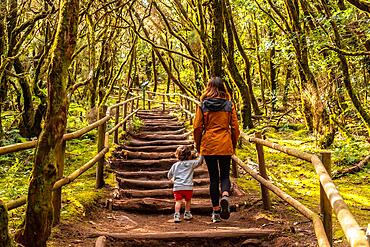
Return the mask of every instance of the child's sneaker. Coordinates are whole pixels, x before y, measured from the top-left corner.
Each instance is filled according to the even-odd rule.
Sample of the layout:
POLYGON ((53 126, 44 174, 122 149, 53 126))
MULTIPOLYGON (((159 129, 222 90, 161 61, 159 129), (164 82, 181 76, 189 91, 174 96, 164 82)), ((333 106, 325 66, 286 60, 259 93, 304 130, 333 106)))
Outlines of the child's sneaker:
POLYGON ((174 222, 177 223, 181 222, 181 220, 180 213, 175 213, 174 216, 174 222))
POLYGON ((184 220, 191 220, 193 217, 190 211, 185 211, 184 214, 184 220))
POLYGON ((213 223, 221 222, 221 220, 220 213, 218 212, 213 211, 212 214, 212 218, 211 219, 213 223))
POLYGON ((220 215, 222 219, 228 219, 230 216, 229 199, 229 197, 227 196, 223 196, 220 201, 221 211, 220 215))

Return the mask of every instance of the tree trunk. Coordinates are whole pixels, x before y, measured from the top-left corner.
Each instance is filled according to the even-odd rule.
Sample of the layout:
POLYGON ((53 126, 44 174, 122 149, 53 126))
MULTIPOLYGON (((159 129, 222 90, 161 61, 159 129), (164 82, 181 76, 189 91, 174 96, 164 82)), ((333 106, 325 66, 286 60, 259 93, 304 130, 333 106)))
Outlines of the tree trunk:
POLYGON ((272 47, 270 48, 269 55, 269 62, 270 74, 271 94, 272 99, 271 100, 272 108, 272 112, 275 112, 276 110, 277 98, 277 76, 276 65, 274 61, 276 52, 275 45, 275 41, 272 32, 270 27, 268 32, 269 34, 270 42, 272 43, 272 47))
MULTIPOLYGON (((6 55, 5 54, 5 31, 4 22, 6 11, 6 6, 4 3, 4 1, 3 0, 1 5, 0 3, 0 56, 6 55)), ((3 131, 2 120, 1 116, 3 105, 2 107, 5 97, 3 91, 3 86, 6 82, 3 78, 4 73, 2 72, 0 72, 0 140, 3 136, 3 131)))
MULTIPOLYGON (((261 94, 262 103, 262 107, 264 110, 264 114, 267 115, 267 108, 265 96, 265 84, 263 80, 263 74, 261 60, 259 49, 260 44, 258 27, 256 21, 254 21, 255 33, 255 37, 256 41, 255 48, 258 65, 258 71, 260 84, 261 94)), ((253 19, 255 19, 255 15, 253 15, 253 19)))
POLYGON ((153 92, 156 92, 157 90, 158 80, 158 76, 156 60, 155 52, 153 48, 152 49, 152 63, 153 69, 152 67, 153 75, 153 79, 154 85, 153 92))
MULTIPOLYGON (((19 78, 19 84, 22 90, 23 101, 23 105, 22 120, 20 123, 19 127, 20 131, 20 134, 24 137, 30 138, 31 137, 37 136, 41 133, 34 133, 33 129, 35 112, 32 99, 32 95, 30 87, 27 80, 24 78, 19 78)), ((24 70, 22 65, 18 58, 14 62, 14 68, 17 73, 20 74, 24 73, 24 70)))
POLYGON ((241 113, 242 111, 243 129, 249 129, 253 128, 253 124, 251 116, 251 101, 249 92, 248 87, 243 81, 243 79, 239 72, 234 60, 234 38, 230 22, 230 15, 231 11, 227 10, 224 15, 225 19, 225 24, 228 37, 228 52, 227 56, 228 64, 227 62, 228 69, 233 80, 239 89, 243 103, 242 101, 241 113))
POLYGON ((59 14, 58 26, 51 52, 51 60, 47 78, 48 90, 48 107, 44 127, 38 139, 38 145, 35 152, 35 160, 29 186, 27 203, 26 216, 24 223, 24 227, 17 235, 17 241, 28 247, 41 247, 46 246, 46 242, 51 232, 51 228, 53 219, 52 196, 52 189, 56 179, 57 169, 55 162, 56 158, 55 153, 57 146, 62 145, 62 139, 66 129, 67 113, 67 97, 68 69, 70 65, 76 42, 78 18, 79 14, 79 0, 61 0, 59 14))
POLYGON ((9 236, 8 227, 8 212, 6 207, 4 203, 0 199, 0 247, 10 247, 11 245, 11 241, 9 236))
POLYGON ((288 63, 288 67, 286 69, 286 73, 284 86, 283 99, 283 106, 285 110, 288 106, 288 102, 289 88, 290 84, 291 76, 292 71, 288 63))
POLYGON ((97 87, 97 83, 98 85, 96 74, 95 76, 96 60, 96 56, 95 43, 96 45, 94 30, 94 24, 92 20, 92 16, 89 14, 86 15, 86 19, 88 34, 89 54, 89 77, 91 77, 91 81, 89 86, 90 96, 90 109, 93 109, 96 105, 97 91, 96 93, 97 87))
MULTIPOLYGON (((233 34, 234 39, 236 43, 238 49, 244 61, 245 65, 245 74, 246 80, 248 87, 249 97, 251 101, 254 113, 257 115, 261 115, 262 113, 260 110, 253 91, 253 86, 250 72, 251 68, 251 64, 249 59, 243 48, 238 34, 235 26, 231 9, 229 9, 224 10, 229 12, 227 13, 230 23, 233 34)), ((230 6, 230 2, 231 1, 227 0, 227 5, 230 6)))
POLYGON ((222 62, 222 40, 224 27, 223 20, 223 0, 213 0, 212 3, 213 18, 212 39, 212 53, 211 72, 211 76, 223 77, 222 62))

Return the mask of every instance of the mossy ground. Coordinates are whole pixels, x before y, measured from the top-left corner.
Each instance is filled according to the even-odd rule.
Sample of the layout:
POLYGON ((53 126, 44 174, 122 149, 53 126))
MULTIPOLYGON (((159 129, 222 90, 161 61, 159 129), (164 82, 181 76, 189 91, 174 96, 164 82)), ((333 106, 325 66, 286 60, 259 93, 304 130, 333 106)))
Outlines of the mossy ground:
MULTIPOLYGON (((95 165, 74 181, 63 188, 62 193, 62 197, 61 220, 70 220, 82 218, 96 203, 107 191, 100 189, 95 189, 95 165)), ((0 167, 0 189, 1 199, 5 201, 11 200, 23 195, 27 195, 29 178, 32 170, 34 150, 27 150, 11 154, 0 156, 2 164, 0 167)), ((64 174, 66 176, 70 174, 91 159, 97 154, 97 150, 96 129, 80 138, 68 141, 66 146, 64 174)), ((24 217, 25 205, 16 209, 9 211, 9 227, 12 234, 19 227, 24 217)), ((69 126, 68 132, 72 132, 88 124, 85 122, 81 122, 77 125, 72 121, 74 126, 69 126)), ((115 182, 112 174, 106 172, 105 183, 113 186, 115 182)), ((109 128, 113 126, 112 120, 108 125, 109 128)), ((113 145, 110 150, 115 150, 113 145)), ((110 143, 113 142, 111 137, 110 143)), ((109 157, 110 153, 105 156, 109 157)))
MULTIPOLYGON (((264 149, 268 175, 274 184, 295 198, 315 212, 319 212, 319 185, 318 178, 311 163, 298 159, 265 147, 264 149)), ((361 226, 366 226, 370 221, 370 188, 369 184, 370 180, 370 166, 368 165, 362 171, 355 174, 348 175, 334 181, 340 193, 361 226)), ((369 154, 370 145, 366 142, 364 138, 359 137, 355 140, 348 140, 336 138, 335 142, 330 149, 332 153, 332 171, 339 170, 356 163, 369 154)), ((319 154, 320 150, 315 147, 315 137, 310 135, 301 127, 294 126, 294 129, 288 127, 277 130, 272 128, 264 131, 264 134, 267 140, 303 151, 319 154)), ((245 160, 247 157, 251 157, 253 161, 257 160, 255 148, 255 144, 247 143, 237 150, 237 154, 240 158, 245 160)), ((243 175, 238 181, 241 187, 247 190, 259 190, 260 188, 258 183, 248 175, 243 175)), ((342 238, 344 235, 334 215, 334 230, 335 238, 342 238)), ((280 200, 275 196, 272 200, 280 200)))

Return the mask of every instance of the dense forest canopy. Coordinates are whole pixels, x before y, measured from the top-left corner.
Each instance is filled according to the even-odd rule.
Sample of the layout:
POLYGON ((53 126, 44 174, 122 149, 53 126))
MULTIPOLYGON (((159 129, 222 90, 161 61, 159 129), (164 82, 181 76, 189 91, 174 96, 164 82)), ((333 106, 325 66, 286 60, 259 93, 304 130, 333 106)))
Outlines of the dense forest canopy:
MULTIPOLYGON (((240 115, 245 129, 253 127, 252 116, 268 116, 276 112, 296 111, 296 121, 304 122, 309 130, 315 132, 320 138, 320 146, 329 147, 338 131, 348 139, 354 134, 366 134, 363 129, 369 129, 370 119, 367 106, 369 68, 368 11, 366 2, 354 1, 307 1, 303 0, 271 1, 200 1, 146 1, 81 1, 79 13, 77 43, 68 72, 68 98, 70 103, 77 103, 91 109, 104 104, 115 86, 121 86, 126 89, 139 86, 143 81, 150 81, 150 90, 177 91, 193 96, 199 96, 211 74, 219 74, 226 80, 236 101, 240 103, 240 115)), ((50 62, 50 52, 57 25, 56 20, 60 6, 50 1, 23 1, 11 0, 1 5, 0 17, 1 83, 1 108, 0 136, 16 132, 27 139, 39 135, 46 110, 47 85, 46 79, 50 62)))
MULTIPOLYGON (((41 184, 51 190, 57 167, 50 168, 41 161, 46 155, 53 164, 53 152, 61 143, 61 135, 72 128, 67 118, 72 115, 84 119, 85 115, 93 115, 109 101, 109 96, 115 93, 122 99, 127 99, 133 88, 139 88, 144 81, 149 81, 149 90, 156 92, 177 92, 199 98, 210 76, 220 76, 225 80, 235 102, 243 129, 247 131, 257 126, 263 118, 266 125, 277 128, 287 122, 303 124, 308 131, 316 136, 318 148, 329 148, 337 137, 351 139, 357 136, 368 136, 370 132, 369 98, 370 54, 369 23, 370 3, 360 0, 317 1, 297 0, 115 0, 62 0, 58 1, 42 0, 7 0, 0 3, 0 147, 34 138, 47 141, 48 150, 43 154, 42 140, 36 152, 33 179, 38 170, 51 177, 42 182, 31 179, 30 193, 41 184), (47 130, 59 125, 52 137, 48 136, 47 130)), ((27 224, 33 224, 25 219, 26 229, 22 236, 27 238, 27 224)))

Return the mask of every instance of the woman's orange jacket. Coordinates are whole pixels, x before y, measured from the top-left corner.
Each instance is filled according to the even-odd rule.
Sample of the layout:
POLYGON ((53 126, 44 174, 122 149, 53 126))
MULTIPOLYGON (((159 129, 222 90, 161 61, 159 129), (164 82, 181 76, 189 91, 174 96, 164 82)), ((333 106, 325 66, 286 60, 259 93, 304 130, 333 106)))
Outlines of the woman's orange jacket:
POLYGON ((240 133, 237 116, 233 103, 224 99, 213 98, 203 100, 201 107, 197 107, 193 126, 194 130, 194 138, 197 151, 202 155, 233 155, 237 142, 240 133), (217 103, 215 108, 213 102, 217 103))

